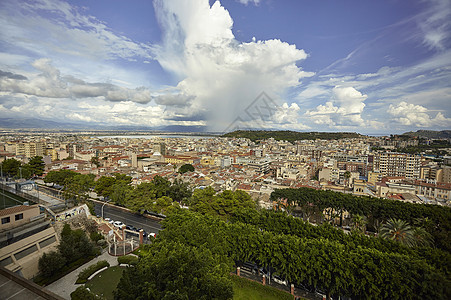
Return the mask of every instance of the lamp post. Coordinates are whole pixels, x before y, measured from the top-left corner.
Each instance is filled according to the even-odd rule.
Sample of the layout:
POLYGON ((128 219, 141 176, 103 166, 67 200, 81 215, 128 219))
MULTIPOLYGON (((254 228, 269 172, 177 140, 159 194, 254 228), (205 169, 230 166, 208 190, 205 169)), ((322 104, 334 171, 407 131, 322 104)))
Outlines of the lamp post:
POLYGON ((110 201, 112 200, 110 199, 104 203, 101 208, 101 212, 102 220, 104 217, 104 208, 105 204, 106 204, 110 201))

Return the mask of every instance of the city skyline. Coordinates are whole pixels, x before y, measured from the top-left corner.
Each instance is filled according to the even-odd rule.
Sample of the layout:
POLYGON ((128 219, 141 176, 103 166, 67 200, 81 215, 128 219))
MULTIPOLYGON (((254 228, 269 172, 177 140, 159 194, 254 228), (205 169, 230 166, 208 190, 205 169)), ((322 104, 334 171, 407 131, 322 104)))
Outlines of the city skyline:
POLYGON ((0 46, 0 117, 17 118, 31 117, 60 122, 78 122, 87 125, 121 125, 154 127, 175 126, 222 132, 238 119, 248 127, 305 131, 352 131, 362 133, 399 133, 421 129, 442 130, 451 128, 451 53, 450 46, 451 4, 445 0, 417 1, 395 1, 328 3, 305 1, 270 1, 260 0, 214 1, 201 0, 185 1, 134 1, 130 3, 119 1, 40 1, 2 1, 0 11, 2 28, 0 46), (268 114, 245 113, 263 91, 268 95, 275 108, 268 114))

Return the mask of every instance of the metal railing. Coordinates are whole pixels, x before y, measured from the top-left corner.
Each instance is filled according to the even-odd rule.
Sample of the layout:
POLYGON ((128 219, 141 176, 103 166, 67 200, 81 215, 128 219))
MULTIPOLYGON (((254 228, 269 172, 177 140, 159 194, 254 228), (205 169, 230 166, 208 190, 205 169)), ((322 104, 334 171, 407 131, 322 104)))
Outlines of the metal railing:
POLYGON ((15 186, 13 187, 9 185, 2 183, 0 183, 0 190, 2 191, 6 191, 19 197, 32 202, 35 204, 39 204, 40 203, 39 198, 24 192, 16 189, 15 186))

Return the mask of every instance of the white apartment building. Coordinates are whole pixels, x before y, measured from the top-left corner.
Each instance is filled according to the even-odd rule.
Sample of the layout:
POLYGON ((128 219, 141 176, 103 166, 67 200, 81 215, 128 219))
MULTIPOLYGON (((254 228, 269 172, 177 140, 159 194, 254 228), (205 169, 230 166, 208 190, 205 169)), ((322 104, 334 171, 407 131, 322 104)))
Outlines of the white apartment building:
POLYGON ((380 153, 374 156, 374 161, 373 170, 380 172, 382 176, 401 176, 405 177, 409 179, 416 179, 420 178, 421 157, 417 155, 405 154, 401 153, 386 152, 380 153))

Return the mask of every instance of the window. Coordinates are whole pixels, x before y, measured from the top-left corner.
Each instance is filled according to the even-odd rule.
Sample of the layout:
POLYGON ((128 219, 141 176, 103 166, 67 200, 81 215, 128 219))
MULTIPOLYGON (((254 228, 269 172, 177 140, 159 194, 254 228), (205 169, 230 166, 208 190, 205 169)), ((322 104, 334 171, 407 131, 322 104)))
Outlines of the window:
POLYGON ((15 217, 15 221, 17 221, 23 219, 23 213, 19 214, 16 214, 15 217))
POLYGON ((9 256, 0 261, 0 266, 3 266, 4 267, 8 265, 13 263, 13 261, 11 257, 12 256, 9 256))
POLYGON ((33 253, 34 252, 38 251, 36 244, 31 246, 15 254, 14 255, 17 261, 33 253))
POLYGON ((47 238, 47 239, 40 242, 39 241, 39 245, 41 249, 56 242, 56 238, 57 237, 53 236, 49 238, 47 238))
POLYGON ((4 224, 10 223, 10 217, 6 217, 1 219, 1 223, 4 224))

